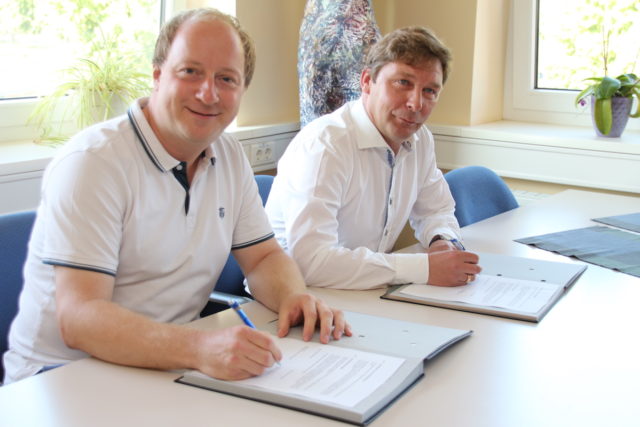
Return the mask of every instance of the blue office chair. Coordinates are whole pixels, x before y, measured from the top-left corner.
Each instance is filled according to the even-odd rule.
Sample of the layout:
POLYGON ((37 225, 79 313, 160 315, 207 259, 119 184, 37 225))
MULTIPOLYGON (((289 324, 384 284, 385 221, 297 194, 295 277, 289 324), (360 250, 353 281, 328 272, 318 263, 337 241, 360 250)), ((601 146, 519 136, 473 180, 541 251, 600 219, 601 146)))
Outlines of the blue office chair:
MULTIPOLYGON (((23 267, 26 259, 28 243, 35 218, 35 211, 25 211, 16 213, 0 215, 0 357, 8 348, 8 335, 11 323, 18 312, 18 299, 23 286, 23 267)), ((0 362, 0 382, 4 376, 4 367, 0 362)))
POLYGON ((449 171, 444 176, 447 181, 456 204, 455 215, 461 227, 477 222, 515 208, 519 206, 512 192, 500 177, 490 169, 480 166, 468 166, 449 171))
MULTIPOLYGON (((243 303, 249 301, 252 297, 245 291, 244 284, 244 276, 240 268, 232 254, 230 254, 205 308, 201 313, 201 316, 209 315, 228 308, 228 300, 235 300, 239 303, 243 303)), ((255 178, 262 201, 265 206, 273 181, 274 177, 269 175, 256 175, 255 178)))

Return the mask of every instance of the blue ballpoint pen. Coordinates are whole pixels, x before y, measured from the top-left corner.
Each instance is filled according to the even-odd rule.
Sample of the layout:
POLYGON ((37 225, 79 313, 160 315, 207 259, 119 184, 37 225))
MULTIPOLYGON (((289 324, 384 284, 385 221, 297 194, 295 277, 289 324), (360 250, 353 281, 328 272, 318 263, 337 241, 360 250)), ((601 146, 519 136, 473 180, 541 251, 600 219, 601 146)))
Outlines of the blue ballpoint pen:
POLYGON ((235 310, 244 323, 246 325, 253 329, 256 329, 255 325, 250 320, 239 305, 237 301, 233 301, 229 303, 229 306, 235 310))
POLYGON ((457 239, 456 240, 455 238, 450 240, 451 242, 458 250, 465 251, 465 249, 461 242, 457 239))
MULTIPOLYGON (((239 316, 241 318, 245 325, 253 329, 257 329, 239 305, 237 301, 232 301, 228 303, 230 307, 235 310, 235 311, 239 316)), ((275 364, 280 367, 280 364, 276 359, 275 364)))

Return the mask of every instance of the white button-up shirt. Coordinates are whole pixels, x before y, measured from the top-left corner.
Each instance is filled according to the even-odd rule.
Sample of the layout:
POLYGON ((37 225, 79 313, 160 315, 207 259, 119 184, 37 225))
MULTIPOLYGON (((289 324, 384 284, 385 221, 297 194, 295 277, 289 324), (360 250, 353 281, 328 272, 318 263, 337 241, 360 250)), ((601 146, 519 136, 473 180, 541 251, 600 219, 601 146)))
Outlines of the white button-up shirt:
POLYGON ((436 165, 433 137, 425 126, 403 144, 395 156, 367 115, 361 99, 347 104, 329 115, 319 118, 303 128, 290 144, 278 165, 278 170, 266 207, 270 221, 279 242, 298 263, 308 285, 339 288, 366 289, 391 284, 428 281, 428 257, 424 254, 389 254, 408 219, 415 232, 417 238, 425 248, 436 233, 459 238, 460 232, 454 213, 454 203, 447 184, 436 165))

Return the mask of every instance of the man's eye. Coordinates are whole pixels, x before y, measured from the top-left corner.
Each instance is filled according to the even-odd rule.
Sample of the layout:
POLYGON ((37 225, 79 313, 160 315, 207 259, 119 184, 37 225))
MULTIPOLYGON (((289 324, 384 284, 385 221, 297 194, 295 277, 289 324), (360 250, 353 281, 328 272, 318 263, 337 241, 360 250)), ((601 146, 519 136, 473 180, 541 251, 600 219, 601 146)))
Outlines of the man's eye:
POLYGON ((197 74, 197 70, 194 68, 187 67, 182 69, 181 68, 181 73, 185 75, 191 76, 197 74))
POLYGON ((222 76, 221 79, 225 84, 232 85, 238 85, 238 81, 236 78, 228 76, 222 76))
POLYGON ((425 95, 426 95, 429 97, 434 98, 438 96, 438 91, 432 88, 425 88, 424 91, 425 95))

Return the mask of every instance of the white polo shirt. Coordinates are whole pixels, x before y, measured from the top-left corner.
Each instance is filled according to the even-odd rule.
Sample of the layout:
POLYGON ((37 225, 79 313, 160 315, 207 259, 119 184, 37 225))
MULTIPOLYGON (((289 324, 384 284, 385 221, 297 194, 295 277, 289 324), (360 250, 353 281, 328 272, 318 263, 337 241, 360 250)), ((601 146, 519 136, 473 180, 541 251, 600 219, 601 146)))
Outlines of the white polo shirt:
POLYGON ((460 231, 454 212, 455 205, 447 184, 436 164, 433 136, 424 125, 394 154, 369 118, 361 99, 346 104, 332 113, 316 119, 303 128, 290 144, 278 164, 278 172, 270 192, 266 207, 276 238, 298 264, 308 285, 352 289, 367 289, 392 284, 428 281, 428 257, 423 254, 403 254, 389 253, 408 220, 414 229, 417 240, 427 247, 436 233, 460 238, 460 231))
POLYGON ((142 99, 133 104, 128 114, 89 128, 71 139, 46 169, 43 180, 42 198, 29 247, 29 253, 25 268, 25 285, 21 295, 19 312, 10 332, 10 348, 5 357, 6 380, 11 381, 34 374, 44 366, 62 363, 85 357, 85 353, 68 348, 62 341, 55 315, 55 293, 53 264, 91 270, 114 276, 115 284, 112 300, 122 306, 161 322, 185 323, 196 319, 205 305, 232 248, 244 247, 272 238, 273 234, 263 208, 251 168, 238 141, 225 133, 204 151, 188 193, 188 211, 186 206, 187 192, 172 170, 181 168, 180 162, 169 155, 154 135, 142 111, 148 100, 142 99))

